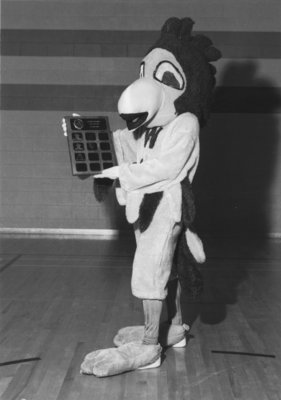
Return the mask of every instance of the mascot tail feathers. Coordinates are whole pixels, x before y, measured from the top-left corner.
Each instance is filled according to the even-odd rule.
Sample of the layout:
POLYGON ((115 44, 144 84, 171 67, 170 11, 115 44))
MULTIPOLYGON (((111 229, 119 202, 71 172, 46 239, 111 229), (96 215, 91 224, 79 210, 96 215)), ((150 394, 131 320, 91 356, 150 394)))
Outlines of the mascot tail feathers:
POLYGON ((201 240, 197 234, 189 229, 188 228, 185 232, 185 236, 187 245, 188 246, 191 253, 197 263, 204 263, 206 260, 206 256, 204 250, 203 244, 201 240))
POLYGON ((193 298, 199 297, 203 290, 203 278, 200 270, 199 265, 204 262, 206 258, 202 242, 198 235, 192 230, 192 224, 195 218, 195 204, 191 185, 187 176, 182 183, 182 225, 183 229, 178 240, 176 249, 174 263, 175 261, 175 266, 182 289, 188 293, 193 298))
POLYGON ((192 237, 192 250, 196 256, 193 255, 187 243, 185 232, 183 231, 180 236, 178 241, 174 260, 176 269, 181 286, 182 290, 188 294, 192 299, 196 299, 203 291, 203 278, 200 270, 198 267, 198 263, 195 256, 200 259, 202 260, 205 255, 202 251, 203 247, 198 246, 199 241, 193 239, 196 237, 200 240, 197 235, 194 236, 189 234, 190 237, 192 237))

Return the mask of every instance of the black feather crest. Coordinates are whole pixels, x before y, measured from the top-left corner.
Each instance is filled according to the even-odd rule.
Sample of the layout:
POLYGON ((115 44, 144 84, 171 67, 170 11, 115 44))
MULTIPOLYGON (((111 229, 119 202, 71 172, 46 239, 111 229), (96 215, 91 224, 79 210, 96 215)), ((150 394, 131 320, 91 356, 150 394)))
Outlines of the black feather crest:
POLYGON ((165 22, 161 30, 162 34, 169 34, 173 35, 177 37, 179 33, 181 26, 181 22, 178 18, 174 17, 171 17, 165 22))
POLYGON ((187 112, 189 112, 197 116, 201 127, 206 124, 213 99, 213 93, 215 85, 215 69, 210 62, 218 60, 221 56, 221 52, 213 46, 211 39, 201 34, 192 34, 192 30, 194 22, 189 18, 181 18, 171 17, 164 24, 161 31, 161 36, 151 48, 150 51, 156 48, 162 48, 171 52, 180 64, 185 74, 187 83, 186 90, 175 102, 175 108, 178 115, 187 112))
POLYGON ((181 40, 189 40, 191 35, 192 30, 194 23, 194 21, 190 18, 183 18, 181 21, 181 26, 178 38, 181 40))

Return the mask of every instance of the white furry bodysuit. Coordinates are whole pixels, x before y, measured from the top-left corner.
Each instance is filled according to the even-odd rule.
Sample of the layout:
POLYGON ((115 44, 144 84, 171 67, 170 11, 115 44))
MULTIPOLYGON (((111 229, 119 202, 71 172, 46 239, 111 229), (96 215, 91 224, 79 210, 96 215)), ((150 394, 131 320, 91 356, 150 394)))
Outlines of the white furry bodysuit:
POLYGON ((116 193, 119 204, 126 206, 127 221, 134 224, 137 246, 134 259, 132 278, 132 293, 137 297, 143 299, 164 299, 167 294, 166 286, 171 273, 174 252, 180 230, 182 193, 180 182, 188 175, 190 182, 192 182, 199 160, 199 124, 196 116, 190 113, 182 113, 171 122, 163 127, 158 136, 154 146, 150 149, 148 140, 145 146, 145 134, 136 140, 133 135, 128 129, 114 131, 114 142, 118 163, 120 167, 119 178, 121 187, 116 189, 116 193), (162 192, 163 196, 157 208, 152 221, 148 228, 142 234, 138 228, 139 210, 144 194, 149 193, 162 192))

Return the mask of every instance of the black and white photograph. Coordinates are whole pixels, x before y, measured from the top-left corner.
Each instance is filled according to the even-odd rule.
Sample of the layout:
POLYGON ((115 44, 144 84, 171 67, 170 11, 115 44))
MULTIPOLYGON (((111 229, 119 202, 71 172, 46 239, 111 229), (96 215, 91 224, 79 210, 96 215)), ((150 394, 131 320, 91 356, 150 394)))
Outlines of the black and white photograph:
POLYGON ((281 400, 281 37, 281 0, 0 0, 1 25, 0 52, 0 400, 281 400))

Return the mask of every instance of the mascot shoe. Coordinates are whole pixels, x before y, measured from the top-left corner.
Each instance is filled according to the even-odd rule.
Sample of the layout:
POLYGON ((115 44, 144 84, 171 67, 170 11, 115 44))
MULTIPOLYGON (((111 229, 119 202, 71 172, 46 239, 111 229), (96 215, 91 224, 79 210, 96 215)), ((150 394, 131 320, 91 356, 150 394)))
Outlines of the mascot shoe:
MULTIPOLYGON (((169 346, 180 348, 186 346, 186 338, 185 334, 190 330, 189 326, 185 324, 181 325, 173 325, 166 323, 161 323, 159 331, 159 342, 162 347, 171 347, 169 346)), ((114 344, 118 347, 128 343, 141 343, 144 335, 144 326, 128 326, 130 327, 125 327, 119 330, 113 340, 114 344)))
POLYGON ((124 372, 139 369, 155 368, 161 366, 161 353, 162 349, 160 345, 146 345, 139 343, 128 343, 116 348, 103 349, 92 352, 87 355, 82 363, 80 372, 83 374, 94 375, 98 377, 105 377, 120 374, 124 372))

